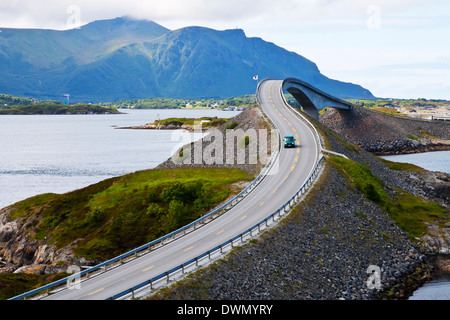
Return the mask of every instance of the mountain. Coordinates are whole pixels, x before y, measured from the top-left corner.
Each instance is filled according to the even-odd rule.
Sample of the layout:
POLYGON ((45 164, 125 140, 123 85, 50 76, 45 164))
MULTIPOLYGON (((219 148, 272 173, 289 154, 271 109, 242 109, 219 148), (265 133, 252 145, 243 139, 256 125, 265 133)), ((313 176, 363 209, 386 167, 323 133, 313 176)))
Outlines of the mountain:
POLYGON ((252 76, 279 78, 296 77, 308 82, 322 90, 342 98, 374 98, 369 91, 357 85, 330 79, 323 75, 312 61, 258 38, 248 38, 241 29, 220 31, 201 27, 188 27, 172 31, 151 21, 123 17, 109 20, 95 21, 79 28, 65 31, 30 29, 12 29, 0 28, 0 93, 34 97, 41 99, 62 99, 65 93, 69 93, 73 102, 96 102, 158 97, 183 98, 223 97, 238 96, 255 92, 257 86, 252 76))

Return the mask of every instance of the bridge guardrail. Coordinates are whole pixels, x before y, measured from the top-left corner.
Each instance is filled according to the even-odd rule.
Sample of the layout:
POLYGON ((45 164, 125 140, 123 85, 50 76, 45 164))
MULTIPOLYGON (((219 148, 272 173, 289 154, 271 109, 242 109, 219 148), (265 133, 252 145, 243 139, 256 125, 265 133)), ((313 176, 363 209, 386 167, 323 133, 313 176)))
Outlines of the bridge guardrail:
MULTIPOLYGON (((277 145, 268 162, 255 179, 237 195, 233 198, 218 208, 185 226, 162 237, 141 246, 128 252, 111 259, 85 270, 38 288, 13 297, 7 300, 20 300, 40 293, 47 290, 47 294, 50 294, 50 290, 65 284, 69 283, 76 278, 81 279, 81 277, 86 276, 86 280, 90 276, 88 275, 102 270, 106 272, 108 266, 117 263, 123 264, 125 259, 131 256, 137 257, 139 252, 146 250, 148 253, 151 249, 159 244, 163 246, 165 241, 172 238, 173 241, 177 235, 182 236, 186 234, 190 229, 195 230, 197 225, 202 225, 215 215, 219 215, 221 211, 225 212, 229 210, 253 190, 265 177, 271 169, 273 165, 277 160, 280 148, 280 140, 278 136, 277 145)), ((274 127, 272 119, 268 118, 268 119, 274 127)))
MULTIPOLYGON (((278 214, 279 218, 284 213, 288 212, 292 207, 307 190, 311 185, 314 179, 319 172, 320 166, 325 158, 321 155, 314 169, 307 180, 293 196, 283 205, 277 210, 261 221, 252 227, 214 248, 209 250, 194 258, 161 274, 108 298, 107 300, 115 300, 130 294, 134 297, 135 292, 143 287, 148 286, 152 289, 153 284, 161 279, 166 278, 168 283, 171 274, 181 271, 183 272, 186 267, 194 263, 198 264, 199 260, 207 256, 209 257, 217 251, 221 251, 228 245, 232 246, 234 241, 242 239, 247 235, 252 234, 252 230, 258 229, 259 232, 264 224, 267 226, 270 219, 275 220, 278 214)), ((255 184, 259 177, 270 170, 270 166, 279 153, 279 144, 278 142, 276 151, 271 158, 265 167, 254 181, 238 195, 220 208, 215 210, 207 215, 180 229, 150 243, 142 246, 127 253, 105 262, 87 270, 83 271, 76 275, 71 276, 15 297, 9 300, 19 300, 66 283, 71 280, 76 276, 83 276, 104 267, 106 271, 106 266, 132 255, 149 248, 155 244, 163 241, 179 233, 184 230, 186 230, 194 224, 210 217, 236 200, 248 190, 251 185, 255 184)), ((315 129, 313 125, 303 117, 302 118, 315 129)), ((315 131, 319 139, 319 144, 321 144, 320 135, 315 131)), ((258 85, 258 89, 263 81, 268 79, 264 79, 258 85)), ((258 103, 260 102, 257 94, 258 103)))
POLYGON ((287 213, 293 207, 300 197, 302 195, 307 191, 306 189, 311 186, 313 180, 319 172, 324 157, 322 156, 308 179, 296 193, 296 194, 277 210, 267 217, 242 233, 214 248, 209 250, 194 258, 159 275, 121 292, 105 300, 115 300, 131 294, 132 297, 134 298, 136 292, 146 286, 151 290, 156 282, 164 278, 169 282, 170 275, 180 271, 181 270, 184 274, 184 269, 194 263, 198 264, 200 259, 204 258, 207 256, 209 257, 217 251, 221 251, 228 245, 233 245, 233 242, 239 239, 243 242, 243 238, 249 234, 252 236, 252 231, 256 230, 260 231, 262 226, 267 225, 270 220, 276 221, 277 214, 280 217, 283 213, 287 213))

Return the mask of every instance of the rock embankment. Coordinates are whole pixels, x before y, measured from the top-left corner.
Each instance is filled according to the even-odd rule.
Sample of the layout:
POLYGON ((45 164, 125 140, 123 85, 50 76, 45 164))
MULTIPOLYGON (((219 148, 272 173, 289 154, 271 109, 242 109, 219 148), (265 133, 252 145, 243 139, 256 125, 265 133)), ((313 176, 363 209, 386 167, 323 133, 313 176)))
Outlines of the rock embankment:
POLYGON ((364 108, 356 107, 351 112, 335 109, 329 109, 320 116, 320 121, 329 128, 343 136, 349 141, 359 146, 365 150, 378 155, 386 155, 445 150, 450 150, 450 123, 434 121, 424 121, 399 117, 395 117, 377 112, 371 111, 364 108))
POLYGON ((252 174, 257 174, 267 162, 273 149, 275 148, 277 136, 271 134, 272 128, 263 114, 260 108, 254 107, 245 110, 238 115, 218 127, 206 131, 209 135, 193 143, 184 146, 175 154, 157 167, 157 169, 175 168, 182 167, 220 167, 240 169, 244 170, 252 174), (245 141, 245 136, 249 136, 249 141, 245 141), (233 134, 234 136, 230 141, 233 134))

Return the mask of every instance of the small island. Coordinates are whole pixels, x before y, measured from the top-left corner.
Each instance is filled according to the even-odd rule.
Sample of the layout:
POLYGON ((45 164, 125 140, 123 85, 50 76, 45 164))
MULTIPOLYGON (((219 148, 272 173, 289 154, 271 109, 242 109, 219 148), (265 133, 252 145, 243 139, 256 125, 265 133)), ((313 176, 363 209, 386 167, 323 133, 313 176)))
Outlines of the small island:
POLYGON ((56 104, 32 104, 34 105, 20 106, 8 109, 0 109, 0 115, 70 115, 93 114, 122 114, 117 109, 108 107, 102 107, 97 105, 87 104, 66 105, 56 104))
POLYGON ((209 129, 218 127, 229 121, 231 119, 226 119, 214 117, 203 117, 201 118, 171 118, 160 120, 155 121, 154 123, 149 123, 141 126, 119 127, 116 129, 136 129, 159 130, 179 130, 179 129, 191 131, 198 130, 200 127, 204 131, 209 129), (201 126, 198 125, 201 124, 201 126))

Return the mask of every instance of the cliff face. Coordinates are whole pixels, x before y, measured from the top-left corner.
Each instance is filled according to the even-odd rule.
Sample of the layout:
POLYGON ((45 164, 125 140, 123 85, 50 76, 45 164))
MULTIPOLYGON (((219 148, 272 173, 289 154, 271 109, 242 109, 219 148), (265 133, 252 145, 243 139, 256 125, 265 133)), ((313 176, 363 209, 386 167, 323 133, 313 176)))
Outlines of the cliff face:
POLYGON ((23 218, 12 220, 10 217, 11 211, 10 207, 0 210, 0 257, 2 261, 6 263, 7 268, 0 269, 0 273, 4 272, 8 273, 13 271, 20 272, 19 268, 26 266, 39 266, 34 272, 41 274, 48 274, 66 271, 68 265, 93 265, 98 261, 89 261, 82 257, 75 257, 72 252, 72 248, 68 246, 58 250, 54 245, 50 244, 50 239, 40 240, 33 239, 34 231, 32 226, 25 222, 23 218))
POLYGON ((421 121, 412 119, 391 116, 359 107, 355 107, 351 112, 332 109, 326 111, 320 117, 320 122, 344 137, 350 142, 359 146, 365 150, 378 155, 401 154, 419 152, 425 152, 439 150, 450 150, 450 123, 440 122, 421 121))

